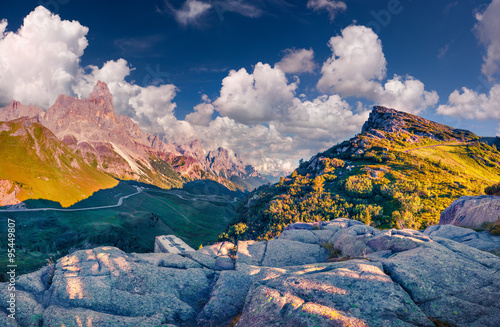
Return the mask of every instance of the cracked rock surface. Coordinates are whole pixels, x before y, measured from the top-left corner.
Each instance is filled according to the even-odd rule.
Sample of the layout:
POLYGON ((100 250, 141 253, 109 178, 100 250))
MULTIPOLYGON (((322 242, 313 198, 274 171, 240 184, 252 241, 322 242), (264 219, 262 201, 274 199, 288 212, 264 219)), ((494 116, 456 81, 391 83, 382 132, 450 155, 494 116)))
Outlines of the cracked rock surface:
MULTIPOLYGON (((376 326, 497 326, 500 319, 500 258, 484 250, 473 230, 452 226, 430 227, 424 232, 409 230, 377 230, 353 220, 340 218, 329 222, 291 225, 277 238, 266 242, 240 241, 237 245, 227 242, 215 244, 197 251, 180 254, 128 254, 116 248, 106 247, 77 251, 58 260, 54 268, 47 267, 17 279, 17 305, 16 320, 8 319, 7 302, 9 294, 7 282, 0 284, 0 326, 170 326, 376 326)), ((489 249, 500 242, 499 238, 488 238, 489 249)))

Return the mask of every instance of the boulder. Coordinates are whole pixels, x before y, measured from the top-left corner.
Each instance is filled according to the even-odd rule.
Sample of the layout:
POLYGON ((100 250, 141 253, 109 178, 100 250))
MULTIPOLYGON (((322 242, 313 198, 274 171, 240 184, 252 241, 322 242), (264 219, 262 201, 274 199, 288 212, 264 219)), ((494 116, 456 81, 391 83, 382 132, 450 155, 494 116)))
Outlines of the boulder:
POLYGON ((242 311, 245 299, 252 283, 250 278, 244 273, 236 271, 222 271, 212 293, 210 299, 199 315, 197 320, 203 325, 216 326, 224 326, 228 324, 242 311))
POLYGON ((450 225, 436 225, 432 226, 429 226, 423 233, 430 236, 445 238, 485 251, 494 251, 500 249, 500 236, 494 236, 485 231, 477 232, 471 229, 450 225))
POLYGON ((302 267, 290 267, 274 278, 258 280, 249 292, 240 320, 236 326, 344 326, 434 326, 406 292, 388 276, 384 273, 382 265, 378 263, 373 263, 363 260, 353 260, 344 262, 309 265, 306 270, 302 267))
POLYGON ((245 241, 238 241, 238 247, 236 256, 236 260, 237 264, 260 265, 262 262, 267 246, 267 242, 245 241))
POLYGON ((483 195, 481 196, 464 196, 455 201, 441 213, 439 225, 445 225, 449 224, 457 226, 473 228, 482 228, 485 223, 496 223, 500 218, 500 196, 491 196, 483 195))
MULTIPOLYGON (((321 224, 320 229, 287 229, 281 237, 268 241, 240 241, 236 252, 232 243, 218 243, 200 250, 182 254, 128 254, 116 248, 106 247, 77 251, 58 260, 54 268, 48 267, 17 278, 17 321, 7 318, 8 283, 0 284, 0 326, 165 326, 174 327, 203 326, 302 326, 433 326, 432 322, 444 326, 498 326, 500 314, 500 257, 473 247, 486 242, 485 236, 469 229, 448 225, 431 226, 423 232, 395 229, 380 231, 354 220, 338 219, 321 224), (327 249, 342 253, 337 262, 327 262, 327 249)), ((491 234, 488 242, 498 242, 491 234)))
POLYGON ((305 243, 283 239, 274 239, 267 242, 267 248, 264 259, 262 262, 262 266, 276 267, 293 266, 303 264, 322 262, 326 261, 327 255, 326 250, 318 245, 305 243))
POLYGON ((72 326, 88 326, 111 327, 141 327, 162 326, 164 319, 162 315, 158 314, 152 317, 130 317, 111 315, 86 309, 76 308, 69 309, 55 306, 49 306, 44 313, 44 322, 43 326, 51 327, 72 326))
POLYGON ((125 253, 118 249, 109 247, 102 247, 91 250, 78 251, 57 261, 56 269, 50 290, 51 294, 48 305, 69 308, 79 308, 127 317, 152 317, 160 314, 164 316, 167 322, 174 323, 194 321, 203 304, 202 299, 208 299, 211 282, 210 278, 202 268, 179 269, 154 266, 125 253))
POLYGON ((397 253, 393 256, 382 261, 385 272, 410 295, 413 302, 417 304, 427 317, 459 326, 498 326, 500 314, 500 279, 496 276, 500 268, 500 259, 492 254, 474 249, 446 239, 442 244, 435 242, 429 242, 419 247, 410 250, 397 253))

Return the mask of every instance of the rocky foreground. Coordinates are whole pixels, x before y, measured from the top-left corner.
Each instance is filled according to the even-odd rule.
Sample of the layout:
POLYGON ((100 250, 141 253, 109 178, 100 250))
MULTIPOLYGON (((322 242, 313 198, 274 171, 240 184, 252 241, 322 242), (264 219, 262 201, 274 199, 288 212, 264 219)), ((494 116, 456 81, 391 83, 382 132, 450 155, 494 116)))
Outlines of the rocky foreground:
MULTIPOLYGON (((56 265, 18 278, 16 322, 7 316, 8 283, 0 284, 0 326, 110 326, 381 326, 498 326, 500 321, 500 258, 476 247, 486 246, 473 230, 454 226, 432 226, 423 232, 408 230, 379 230, 350 219, 337 219, 316 225, 293 224, 278 238, 267 242, 241 241, 236 246, 226 242, 181 255, 171 254, 128 254, 116 248, 104 247, 79 251, 58 260, 56 265)), ((500 238, 488 239, 500 248, 500 238)))

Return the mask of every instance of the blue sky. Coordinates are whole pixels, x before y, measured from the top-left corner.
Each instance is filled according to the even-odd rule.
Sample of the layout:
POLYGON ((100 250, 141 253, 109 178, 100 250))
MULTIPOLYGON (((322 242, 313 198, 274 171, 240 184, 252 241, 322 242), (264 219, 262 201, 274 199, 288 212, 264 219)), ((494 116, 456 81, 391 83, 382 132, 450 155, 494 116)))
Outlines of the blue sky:
POLYGON ((207 148, 223 146, 237 152, 264 171, 292 168, 300 158, 306 158, 357 133, 372 105, 384 104, 456 127, 469 129, 480 135, 496 136, 499 122, 500 85, 497 89, 500 36, 500 25, 494 21, 500 13, 499 0, 439 1, 384 0, 380 1, 355 0, 351 1, 315 0, 304 1, 270 0, 248 1, 244 0, 120 1, 41 0, 37 1, 3 1, 0 5, 0 46, 0 57, 5 59, 0 78, 0 105, 14 98, 47 108, 58 92, 78 96, 86 96, 97 79, 105 79, 114 95, 117 111, 133 118, 145 130, 165 135, 168 141, 178 143, 199 137, 207 148), (70 54, 58 61, 52 50, 59 41, 66 44, 63 50, 70 54), (24 18, 40 26, 27 33, 21 33, 24 18), (20 44, 36 54, 15 55, 13 48, 20 44), (53 88, 44 94, 33 94, 36 85, 49 85, 53 88), (9 76, 15 76, 19 87, 13 87, 9 76), (362 53, 349 51, 353 46, 361 47, 362 53), (40 4, 50 11, 36 9, 40 4), (36 67, 26 73, 29 64, 36 67), (447 99, 455 91, 453 99, 447 99))

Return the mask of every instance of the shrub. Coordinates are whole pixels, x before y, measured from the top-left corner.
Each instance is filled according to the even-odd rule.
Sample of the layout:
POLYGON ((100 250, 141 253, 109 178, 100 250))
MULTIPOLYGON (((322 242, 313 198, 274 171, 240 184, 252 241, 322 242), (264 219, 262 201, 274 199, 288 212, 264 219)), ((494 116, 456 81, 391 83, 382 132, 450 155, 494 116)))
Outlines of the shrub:
POLYGON ((346 181, 345 185, 345 189, 351 196, 356 197, 367 197, 371 195, 373 190, 373 185, 371 179, 365 175, 366 176, 358 175, 350 176, 346 181))
POLYGON ((488 195, 500 195, 500 183, 493 185, 485 188, 484 192, 488 195))

